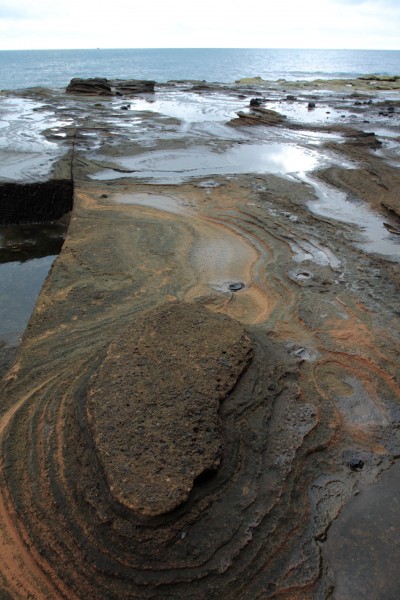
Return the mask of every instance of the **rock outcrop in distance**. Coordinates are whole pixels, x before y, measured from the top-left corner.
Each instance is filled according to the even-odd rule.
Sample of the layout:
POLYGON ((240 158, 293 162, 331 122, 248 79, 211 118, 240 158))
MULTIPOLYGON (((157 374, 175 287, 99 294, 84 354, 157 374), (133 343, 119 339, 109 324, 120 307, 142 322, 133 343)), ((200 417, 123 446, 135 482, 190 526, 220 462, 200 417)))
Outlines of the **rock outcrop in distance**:
POLYGON ((145 80, 109 80, 105 78, 72 78, 65 91, 70 94, 84 95, 103 96, 125 95, 128 96, 140 93, 154 93, 155 81, 145 80))

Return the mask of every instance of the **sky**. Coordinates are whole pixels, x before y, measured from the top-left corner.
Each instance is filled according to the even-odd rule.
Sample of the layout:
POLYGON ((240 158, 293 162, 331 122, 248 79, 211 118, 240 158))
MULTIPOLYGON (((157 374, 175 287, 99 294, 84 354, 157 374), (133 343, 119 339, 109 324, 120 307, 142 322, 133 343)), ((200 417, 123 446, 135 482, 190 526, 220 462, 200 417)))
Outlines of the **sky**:
POLYGON ((115 48, 225 47, 252 48, 293 48, 400 49, 400 0, 251 0, 251 2, 235 3, 231 0, 103 0, 0 0, 0 49, 115 48))

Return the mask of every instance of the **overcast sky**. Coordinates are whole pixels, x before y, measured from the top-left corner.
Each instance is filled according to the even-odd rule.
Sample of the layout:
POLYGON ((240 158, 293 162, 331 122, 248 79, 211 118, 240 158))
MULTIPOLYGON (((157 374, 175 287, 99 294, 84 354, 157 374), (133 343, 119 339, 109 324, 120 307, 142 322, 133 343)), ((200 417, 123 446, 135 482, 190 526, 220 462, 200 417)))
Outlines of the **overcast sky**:
POLYGON ((0 49, 105 48, 219 47, 400 49, 400 0, 256 0, 235 3, 231 0, 110 0, 106 2, 100 0, 0 0, 0 49))

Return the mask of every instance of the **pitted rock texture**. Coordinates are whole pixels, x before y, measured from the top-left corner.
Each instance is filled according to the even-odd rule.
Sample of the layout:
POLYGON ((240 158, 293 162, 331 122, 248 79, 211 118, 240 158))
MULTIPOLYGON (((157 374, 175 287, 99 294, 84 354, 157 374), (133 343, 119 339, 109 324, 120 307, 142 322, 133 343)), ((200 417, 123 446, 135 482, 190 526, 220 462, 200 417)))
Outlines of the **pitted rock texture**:
MULTIPOLYGON (((56 94, 61 116, 73 119, 61 143, 73 143, 74 206, 66 241, 42 290, 12 369, 3 378, 0 393, 0 597, 18 600, 240 600, 320 600, 334 597, 337 578, 329 558, 340 554, 343 537, 335 535, 332 524, 360 485, 368 485, 400 455, 399 323, 397 305, 399 286, 398 263, 359 248, 360 232, 350 224, 309 212, 310 199, 317 198, 318 183, 262 173, 196 179, 174 185, 123 178, 103 182, 91 179, 107 158, 127 157, 138 152, 181 151, 200 141, 213 149, 225 150, 227 141, 213 121, 184 130, 182 122, 152 111, 122 112, 118 102, 89 102, 56 94), (192 488, 186 500, 175 495, 176 509, 168 510, 165 494, 156 510, 147 498, 147 513, 120 497, 111 485, 106 453, 133 429, 133 419, 109 417, 117 429, 107 432, 105 421, 96 414, 97 434, 88 415, 88 390, 100 392, 100 373, 107 387, 114 367, 128 377, 130 383, 113 381, 114 388, 135 389, 132 366, 146 374, 145 398, 151 398, 151 367, 127 356, 134 337, 142 357, 159 359, 153 405, 164 404, 162 375, 167 368, 161 346, 175 353, 172 337, 180 335, 159 316, 176 310, 176 329, 185 328, 184 350, 196 365, 206 347, 207 361, 217 359, 218 369, 209 376, 212 383, 225 368, 212 353, 211 344, 191 327, 201 305, 209 309, 205 323, 217 312, 241 323, 251 339, 252 359, 226 395, 217 393, 205 412, 208 422, 217 417, 218 432, 206 432, 208 443, 222 449, 217 467, 209 478, 212 455, 191 456, 191 446, 180 445, 173 459, 189 454, 205 472, 187 484, 192 488), (147 348, 139 332, 153 333, 161 349, 147 348), (100 144, 105 151, 102 159, 88 150, 100 144), (126 356, 116 354, 118 343, 126 348, 126 356), (230 289, 235 281, 245 284, 239 291, 230 289)), ((328 162, 319 177, 385 211, 384 221, 396 225, 399 212, 397 150, 385 141, 377 153, 373 136, 364 137, 368 145, 353 143, 357 138, 352 126, 351 137, 319 144, 318 151, 357 161, 351 168, 328 162)), ((321 130, 322 125, 301 125, 288 121, 278 127, 283 140, 296 143, 321 130)), ((276 134, 267 128, 242 127, 236 139, 273 142, 276 134)), ((159 437, 175 433, 183 424, 167 409, 163 415, 173 430, 160 425, 159 437)), ((356 525, 363 547, 369 547, 373 529, 356 525)), ((103 399, 112 412, 128 408, 104 391, 103 399)), ((379 587, 396 577, 396 563, 387 547, 382 548, 394 566, 389 577, 379 578, 379 587)), ((378 122, 380 107, 375 104, 362 105, 378 122)), ((322 130, 342 134, 347 127, 339 122, 322 130)), ((126 489, 117 461, 112 462, 122 491, 126 489)), ((341 108, 343 92, 326 102, 341 108)), ((71 155, 58 169, 71 173, 71 155)), ((168 445, 152 447, 167 457, 168 445)), ((187 85, 175 92, 186 99, 187 85)), ((399 122, 396 111, 386 124, 399 122)), ((223 339, 226 330, 214 322, 223 339)), ((177 372, 174 386, 183 385, 177 372)), ((348 547, 349 557, 360 554, 348 547)), ((152 427, 153 412, 145 424, 152 427)))
POLYGON ((174 303, 150 313, 125 331, 119 339, 110 345, 105 359, 92 379, 88 390, 87 413, 98 455, 112 494, 119 502, 142 516, 153 516, 171 511, 188 498, 194 481, 200 474, 217 470, 221 459, 221 429, 218 413, 220 403, 232 389, 251 358, 250 339, 240 324, 226 316, 212 313, 201 306, 174 303))

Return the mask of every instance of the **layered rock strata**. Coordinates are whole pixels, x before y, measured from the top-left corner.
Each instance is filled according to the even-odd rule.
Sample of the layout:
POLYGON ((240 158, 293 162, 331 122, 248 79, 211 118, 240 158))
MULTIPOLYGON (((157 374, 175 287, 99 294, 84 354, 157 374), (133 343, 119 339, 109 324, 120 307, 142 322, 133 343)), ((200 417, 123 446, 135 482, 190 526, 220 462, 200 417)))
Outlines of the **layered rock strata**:
POLYGON ((140 93, 154 93, 155 81, 145 80, 109 80, 105 78, 90 78, 86 79, 78 78, 73 78, 68 85, 65 92, 69 94, 96 96, 133 95, 140 93))
MULTIPOLYGON (((332 524, 361 487, 372 483, 399 457, 399 391, 398 266, 395 257, 364 251, 363 233, 350 224, 311 211, 320 178, 379 207, 384 204, 398 211, 396 168, 377 154, 375 136, 358 134, 353 126, 345 139, 331 138, 332 126, 319 150, 339 157, 338 161, 306 179, 267 173, 203 176, 164 185, 137 178, 137 171, 119 171, 118 159, 153 153, 153 167, 158 179, 163 178, 162 163, 180 151, 190 164, 187 142, 196 138, 203 150, 207 140, 223 154, 229 134, 242 143, 251 134, 265 140, 268 128, 229 129, 219 123, 185 129, 180 120, 145 110, 121 111, 118 98, 111 102, 65 100, 72 122, 66 133, 74 132, 74 205, 66 242, 43 288, 14 364, 2 381, 0 415, 0 541, 1 597, 16 599, 218 599, 258 599, 315 600, 331 597, 338 578, 334 559, 343 538, 331 538, 332 524), (93 177, 108 168, 104 182, 93 177)), ((335 136, 343 135, 344 126, 336 124, 335 136)), ((288 135, 290 149, 296 134, 292 128, 288 135)), ((361 541, 366 547, 370 530, 365 530, 361 541)))
POLYGON ((239 118, 237 119, 232 119, 229 124, 235 126, 246 124, 247 125, 265 125, 269 126, 281 124, 285 121, 286 117, 276 111, 262 107, 252 106, 248 112, 240 111, 237 114, 239 118))
POLYGON ((82 94, 87 95, 108 96, 112 96, 112 90, 110 84, 106 78, 90 78, 86 79, 78 78, 73 78, 68 85, 66 89, 66 93, 82 94))

